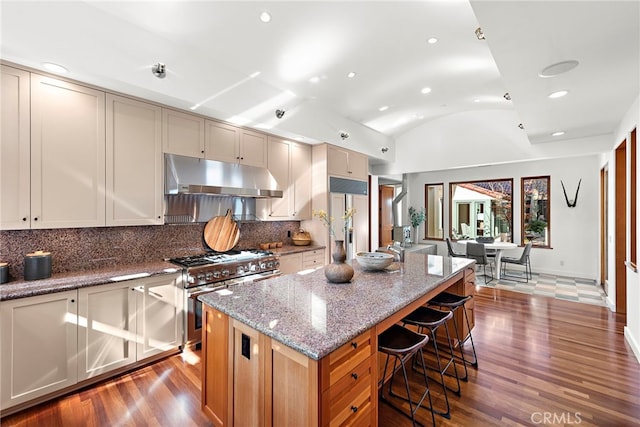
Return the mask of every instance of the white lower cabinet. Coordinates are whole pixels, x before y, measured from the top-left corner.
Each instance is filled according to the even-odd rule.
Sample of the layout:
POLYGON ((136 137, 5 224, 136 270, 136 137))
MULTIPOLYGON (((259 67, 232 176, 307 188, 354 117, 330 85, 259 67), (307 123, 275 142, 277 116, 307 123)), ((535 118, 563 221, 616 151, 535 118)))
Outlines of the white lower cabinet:
POLYGON ((77 290, 0 302, 1 335, 0 340, 2 351, 0 363, 0 393, 1 397, 0 406, 2 410, 75 384, 78 380, 77 367, 78 341, 77 290))
POLYGON ((315 249, 307 251, 292 254, 282 255, 279 258, 280 264, 279 269, 283 275, 296 273, 302 270, 316 268, 324 266, 325 250, 323 249, 315 249))
POLYGON ((84 380, 130 364, 136 361, 135 333, 136 311, 136 296, 133 291, 130 282, 125 282, 79 289, 78 294, 79 303, 78 308, 79 321, 78 338, 79 355, 78 360, 78 380, 84 380))
POLYGON ((183 292, 178 281, 182 275, 177 273, 154 276, 39 296, 3 301, 0 306, 2 356, 0 361, 1 411, 119 368, 122 368, 168 350, 176 349, 183 343, 183 292))

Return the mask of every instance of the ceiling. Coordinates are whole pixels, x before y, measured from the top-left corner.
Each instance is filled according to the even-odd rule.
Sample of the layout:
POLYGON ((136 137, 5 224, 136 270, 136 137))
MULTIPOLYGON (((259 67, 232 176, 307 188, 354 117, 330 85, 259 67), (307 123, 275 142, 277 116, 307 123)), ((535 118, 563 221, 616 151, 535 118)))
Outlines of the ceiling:
POLYGON ((1 59, 39 69, 46 60, 67 67, 67 77, 187 110, 312 143, 340 141, 339 133, 357 134, 363 128, 390 142, 409 130, 448 114, 488 109, 515 110, 531 144, 612 133, 639 93, 640 57, 640 0, 622 1, 363 1, 292 1, 282 2, 214 1, 110 2, 52 1, 1 1, 1 59), (538 73, 546 66, 565 60, 579 60, 577 68, 552 78, 539 78, 538 73), (166 64, 167 76, 159 80, 152 72, 153 65, 160 62, 166 64), (548 94, 561 89, 570 91, 564 98, 548 99, 548 94), (270 12, 271 23, 260 22, 260 13, 270 12), (480 26, 487 39, 479 40, 474 31, 480 26), (277 108, 286 111, 282 119, 275 116, 277 108), (555 131, 565 131, 563 136, 550 136, 555 131), (430 36, 439 40, 434 44, 427 43, 430 36), (323 126, 304 126, 315 121, 323 126))

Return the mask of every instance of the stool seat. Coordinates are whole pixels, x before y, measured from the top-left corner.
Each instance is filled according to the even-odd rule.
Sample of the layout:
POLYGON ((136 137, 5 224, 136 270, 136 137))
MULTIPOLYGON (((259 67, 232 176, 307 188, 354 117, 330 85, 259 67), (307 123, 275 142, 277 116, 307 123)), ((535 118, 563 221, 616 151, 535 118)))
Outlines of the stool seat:
POLYGON ((424 306, 421 306, 403 319, 403 323, 431 328, 435 328, 445 323, 445 322, 453 317, 453 313, 450 311, 443 311, 424 306))
POLYGON ((389 328, 378 336, 378 343, 379 351, 394 355, 403 355, 407 353, 412 353, 418 349, 424 347, 430 339, 427 335, 420 334, 396 324, 394 324, 389 328))
POLYGON ((456 295, 446 292, 442 292, 430 300, 428 304, 441 306, 446 307, 459 307, 464 305, 468 301, 473 297, 469 295, 465 296, 456 295))

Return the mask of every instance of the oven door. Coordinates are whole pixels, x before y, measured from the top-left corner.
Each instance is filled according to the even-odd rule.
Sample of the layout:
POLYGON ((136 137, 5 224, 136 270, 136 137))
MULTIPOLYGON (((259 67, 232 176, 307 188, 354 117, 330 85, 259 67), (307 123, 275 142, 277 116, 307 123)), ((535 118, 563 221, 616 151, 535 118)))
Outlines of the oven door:
POLYGON ((202 303, 196 298, 200 295, 207 293, 213 292, 217 290, 225 288, 226 284, 215 284, 213 285, 208 285, 186 289, 187 295, 187 343, 188 346, 196 345, 201 342, 202 324, 202 303))

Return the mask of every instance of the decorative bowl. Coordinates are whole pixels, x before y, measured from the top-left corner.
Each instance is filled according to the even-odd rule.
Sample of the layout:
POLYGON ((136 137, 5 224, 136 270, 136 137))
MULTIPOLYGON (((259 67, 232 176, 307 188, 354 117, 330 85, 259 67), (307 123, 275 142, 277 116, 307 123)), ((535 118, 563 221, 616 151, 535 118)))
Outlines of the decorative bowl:
POLYGON ((293 244, 297 246, 305 246, 310 244, 311 243, 311 239, 309 238, 299 238, 293 237, 292 240, 293 244))
POLYGON ((391 254, 380 252, 356 252, 356 258, 359 264, 366 270, 380 270, 384 269, 393 263, 395 257, 391 254))

